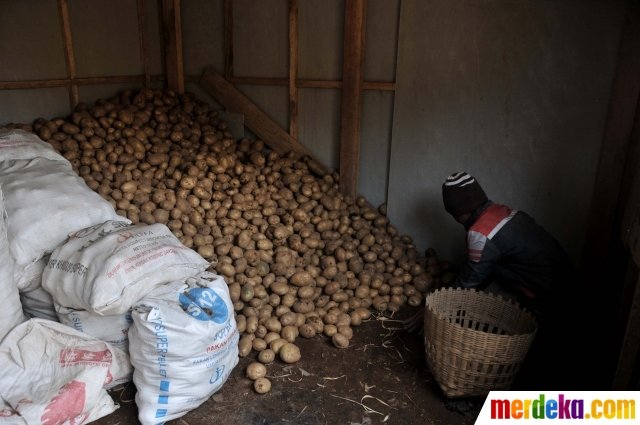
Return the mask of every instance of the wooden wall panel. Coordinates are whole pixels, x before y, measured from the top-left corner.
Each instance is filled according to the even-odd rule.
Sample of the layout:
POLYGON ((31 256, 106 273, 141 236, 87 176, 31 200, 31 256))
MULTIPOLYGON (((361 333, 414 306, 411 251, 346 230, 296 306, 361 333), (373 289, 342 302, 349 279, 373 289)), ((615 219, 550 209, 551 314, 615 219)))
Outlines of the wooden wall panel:
POLYGON ((223 0, 188 0, 182 2, 184 64, 185 74, 190 75, 200 75, 207 66, 211 66, 222 74, 224 70, 224 58, 223 54, 224 44, 224 29, 223 0))
MULTIPOLYGON (((286 78, 288 74, 288 0, 271 0, 260 2, 248 0, 233 0, 233 46, 234 76, 270 77, 286 78)), ((284 128, 289 128, 287 123, 284 128)))
POLYGON ((51 118, 57 116, 66 116, 69 111, 69 99, 68 90, 64 88, 44 88, 46 89, 28 90, 0 90, 0 126, 9 123, 18 123, 31 124, 38 117, 51 118))
POLYGON ((344 0, 305 0, 299 2, 299 78, 309 79, 342 80, 343 41, 344 25, 344 0))
POLYGON ((49 78, 63 78, 67 76, 63 50, 63 46, 56 0, 34 0, 29 2, 19 1, 3 2, 0 6, 0 81, 31 80, 49 78))
POLYGON ((391 135, 393 114, 394 94, 390 92, 366 91, 363 94, 362 125, 360 153, 359 193, 367 198, 372 205, 377 206, 387 201, 388 179, 388 166, 391 143, 391 135))
POLYGON ((340 91, 323 89, 299 89, 299 141, 313 153, 316 159, 328 167, 338 169, 340 114, 340 91))
MULTIPOLYGON (((82 77, 143 74, 143 70, 141 65, 136 4, 130 0, 116 0, 112 1, 69 1, 69 14, 75 54, 76 68, 77 75, 82 77)), ((151 15, 152 20, 158 15, 151 15)))
POLYGON ((401 0, 368 0, 367 9, 367 18, 365 52, 364 79, 370 81, 395 81, 395 76, 397 52, 397 39, 399 28, 399 17, 401 0))

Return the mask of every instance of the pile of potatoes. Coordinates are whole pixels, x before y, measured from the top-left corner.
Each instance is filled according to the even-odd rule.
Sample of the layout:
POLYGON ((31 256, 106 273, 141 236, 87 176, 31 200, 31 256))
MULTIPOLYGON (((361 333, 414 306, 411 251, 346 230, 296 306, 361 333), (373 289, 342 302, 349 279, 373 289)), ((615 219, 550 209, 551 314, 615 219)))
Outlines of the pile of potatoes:
POLYGON ((330 338, 336 347, 347 348, 353 335, 352 328, 370 317, 372 308, 379 312, 395 312, 404 304, 420 306, 427 292, 454 278, 449 263, 440 262, 432 250, 420 257, 410 237, 400 235, 385 215, 384 207, 372 208, 362 196, 353 201, 339 194, 337 173, 326 173, 310 158, 297 158, 292 154, 283 156, 269 150, 262 141, 245 139, 236 142, 227 130, 227 126, 209 106, 188 94, 178 95, 170 91, 144 89, 138 92, 125 91, 113 98, 97 101, 93 107, 81 103, 67 119, 35 120, 31 129, 65 156, 88 185, 134 223, 162 223, 167 225, 179 239, 213 264, 217 272, 226 278, 234 305, 238 327, 242 335, 239 345, 241 357, 255 350, 259 361, 266 364, 279 358, 288 364, 300 360, 300 351, 294 343, 298 337, 309 338, 322 334, 330 338))

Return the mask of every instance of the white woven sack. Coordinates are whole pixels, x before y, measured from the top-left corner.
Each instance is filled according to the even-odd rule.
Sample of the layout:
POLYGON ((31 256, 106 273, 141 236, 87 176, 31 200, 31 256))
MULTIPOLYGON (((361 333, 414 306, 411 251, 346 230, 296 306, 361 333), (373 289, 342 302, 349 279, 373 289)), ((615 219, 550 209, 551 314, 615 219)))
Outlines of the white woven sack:
POLYGON ((137 389, 136 398, 140 422, 144 425, 156 424, 178 418, 199 406, 221 388, 238 362, 238 336, 233 307, 226 283, 221 276, 206 272, 194 278, 190 278, 183 282, 176 282, 157 288, 140 302, 132 312, 134 323, 129 332, 129 349, 134 371, 133 380, 137 389))
POLYGON ((42 275, 45 267, 48 261, 48 254, 40 259, 34 262, 22 267, 14 273, 15 284, 20 292, 28 292, 40 288, 42 280, 42 275))
POLYGON ((0 189, 0 290, 3 295, 3 305, 0 309, 0 342, 4 338, 6 334, 19 324, 23 322, 27 319, 23 313, 18 290, 13 278, 14 272, 14 262, 9 250, 5 217, 5 211, 3 205, 2 192, 0 189))
POLYGON ((22 130, 0 130, 0 162, 14 160, 28 160, 38 157, 56 161, 68 162, 63 156, 56 152, 51 145, 45 142, 36 135, 22 130))
POLYGON ((16 268, 17 273, 22 273, 22 269, 52 251, 66 239, 69 233, 109 220, 127 220, 118 216, 111 205, 88 187, 85 183, 72 169, 68 161, 54 160, 38 157, 31 159, 4 161, 0 163, 0 184, 3 188, 8 219, 8 235, 11 253, 19 267, 16 268))
POLYGON ((116 347, 128 353, 128 332, 132 322, 131 311, 116 315, 100 315, 83 310, 77 310, 57 305, 55 305, 55 309, 60 322, 77 330, 100 340, 107 342, 116 347))
POLYGON ((208 267, 209 263, 198 254, 181 243, 164 224, 130 226, 126 223, 115 221, 108 222, 82 230, 70 235, 68 241, 53 252, 43 274, 43 287, 50 293, 57 304, 73 309, 90 311, 103 315, 115 315, 124 313, 156 286, 199 273, 208 267))
POLYGON ((0 422, 3 425, 27 425, 27 423, 24 418, 23 418, 14 410, 7 404, 3 401, 0 396, 0 422))
POLYGON ((130 365, 121 362, 121 352, 105 343, 90 337, 61 324, 40 319, 31 319, 15 328, 0 345, 0 362, 2 369, 0 376, 0 398, 16 412, 29 424, 78 424, 93 421, 114 411, 117 407, 104 388, 119 379, 124 375, 131 372, 130 365))

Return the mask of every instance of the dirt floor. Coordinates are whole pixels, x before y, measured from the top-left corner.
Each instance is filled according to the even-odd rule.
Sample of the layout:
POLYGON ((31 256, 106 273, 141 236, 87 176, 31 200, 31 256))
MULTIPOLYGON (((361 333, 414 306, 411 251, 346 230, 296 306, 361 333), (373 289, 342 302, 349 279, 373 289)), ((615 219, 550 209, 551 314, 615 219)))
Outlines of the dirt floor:
MULTIPOLYGON (((286 424, 316 425, 415 424, 450 424, 460 425, 473 424, 479 412, 482 400, 477 400, 465 409, 452 409, 428 371, 424 354, 423 335, 403 331, 397 321, 378 318, 356 328, 349 349, 336 349, 327 338, 318 336, 312 339, 299 338, 296 342, 302 353, 302 359, 292 366, 278 361, 268 365, 268 376, 272 382, 272 390, 263 396, 253 392, 252 381, 244 377, 245 367, 255 359, 255 352, 241 360, 224 387, 199 408, 167 424, 198 425, 221 423, 226 425, 255 424, 267 425, 286 424)), ((138 423, 136 406, 134 401, 135 387, 130 384, 123 389, 111 393, 121 406, 116 412, 94 423, 100 425, 121 425, 138 423)), ((411 311, 405 311, 402 317, 410 315, 411 311)))

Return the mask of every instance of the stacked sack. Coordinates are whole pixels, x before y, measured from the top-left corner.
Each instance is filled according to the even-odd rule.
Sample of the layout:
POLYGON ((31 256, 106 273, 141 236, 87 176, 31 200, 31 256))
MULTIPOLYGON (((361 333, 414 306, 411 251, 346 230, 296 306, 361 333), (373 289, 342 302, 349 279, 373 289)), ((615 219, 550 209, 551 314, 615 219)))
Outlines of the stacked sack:
POLYGON ((0 131, 0 285, 6 302, 0 312, 0 416, 6 424, 53 424, 90 422, 114 411, 117 407, 105 390, 131 379, 132 368, 127 354, 105 342, 81 333, 59 323, 50 294, 41 286, 42 274, 50 253, 63 243, 70 232, 112 219, 126 220, 116 214, 112 206, 97 195, 76 175, 68 161, 32 134, 19 131, 0 131))
POLYGON ((2 197, 2 191, 0 186, 0 289, 2 292, 4 300, 4 304, 0 311, 0 342, 14 328, 27 319, 23 312, 20 301, 20 297, 18 289, 13 280, 14 270, 14 262, 9 250, 6 221, 6 214, 2 197))
POLYGON ((117 407, 106 390, 127 380, 131 373, 131 367, 126 354, 105 342, 97 340, 59 323, 43 319, 31 319, 14 328, 4 339, 0 345, 0 363, 2 370, 0 377, 0 422, 8 424, 78 424, 93 421, 114 411, 117 407))
POLYGON ((74 172, 70 163, 50 146, 34 135, 20 130, 0 131, 0 183, 4 200, 8 245, 11 256, 15 264, 12 283, 18 286, 23 308, 28 316, 57 320, 50 295, 41 288, 41 278, 48 254, 65 241, 69 233, 109 220, 126 220, 118 215, 110 204, 90 189, 80 177, 74 172))
POLYGON ((227 285, 222 277, 205 271, 211 265, 194 251, 183 245, 166 226, 161 224, 133 226, 121 221, 109 221, 71 234, 66 242, 52 253, 44 271, 42 285, 52 296, 61 322, 129 352, 134 369, 133 379, 138 391, 136 397, 140 421, 145 425, 177 418, 200 405, 222 386, 238 361, 238 333, 227 285))
POLYGON ((151 425, 175 419, 198 407, 223 386, 238 361, 238 345, 239 335, 235 321, 233 307, 225 280, 220 276, 205 271, 197 276, 156 288, 135 306, 132 313, 134 324, 129 333, 131 361, 134 367, 133 381, 137 388, 136 400, 142 425, 151 425))
POLYGON ((128 222, 108 221, 71 234, 66 242, 52 253, 45 268, 42 281, 43 287, 52 295, 57 313, 61 322, 126 350, 128 344, 126 336, 131 322, 131 307, 157 286, 198 274, 210 265, 194 251, 186 247, 162 224, 131 226, 128 222))
POLYGON ((0 203, 0 284, 5 286, 10 308, 0 309, 0 369, 0 415, 6 423, 85 423, 110 413, 117 407, 104 390, 133 379, 138 391, 136 398, 142 425, 155 424, 180 417, 205 401, 224 384, 238 360, 238 333, 227 285, 222 277, 205 271, 211 265, 194 251, 183 245, 166 226, 161 224, 132 226, 129 220, 117 215, 112 206, 89 188, 73 171, 69 162, 32 134, 18 130, 0 133, 0 203))

